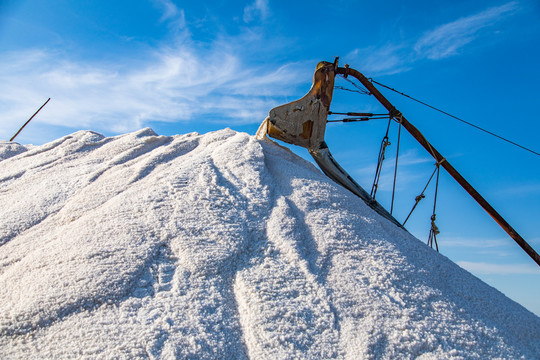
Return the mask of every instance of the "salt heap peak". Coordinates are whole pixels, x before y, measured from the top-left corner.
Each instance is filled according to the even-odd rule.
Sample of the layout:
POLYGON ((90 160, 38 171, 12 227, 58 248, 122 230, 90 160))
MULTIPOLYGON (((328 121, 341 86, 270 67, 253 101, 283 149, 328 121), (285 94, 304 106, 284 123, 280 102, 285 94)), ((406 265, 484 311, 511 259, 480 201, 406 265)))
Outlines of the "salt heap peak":
POLYGON ((274 143, 228 129, 203 135, 157 136, 151 129, 109 138, 85 130, 32 149, 6 143, 0 143, 0 289, 0 351, 4 358, 112 357, 269 359, 310 358, 457 358, 538 358, 540 351, 540 319, 371 210, 361 200, 325 177, 312 165, 274 143))

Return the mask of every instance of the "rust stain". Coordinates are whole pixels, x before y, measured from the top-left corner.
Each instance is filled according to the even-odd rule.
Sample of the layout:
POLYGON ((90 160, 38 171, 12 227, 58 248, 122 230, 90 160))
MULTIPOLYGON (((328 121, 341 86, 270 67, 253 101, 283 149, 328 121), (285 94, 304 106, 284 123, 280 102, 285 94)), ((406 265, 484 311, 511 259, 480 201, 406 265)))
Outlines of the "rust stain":
POLYGON ((270 123, 267 130, 267 134, 271 137, 276 139, 288 142, 284 133, 277 127, 271 123, 270 123))
POLYGON ((307 120, 309 121, 306 121, 302 124, 303 130, 300 136, 305 139, 310 139, 312 134, 313 128, 313 121, 311 120, 307 120))

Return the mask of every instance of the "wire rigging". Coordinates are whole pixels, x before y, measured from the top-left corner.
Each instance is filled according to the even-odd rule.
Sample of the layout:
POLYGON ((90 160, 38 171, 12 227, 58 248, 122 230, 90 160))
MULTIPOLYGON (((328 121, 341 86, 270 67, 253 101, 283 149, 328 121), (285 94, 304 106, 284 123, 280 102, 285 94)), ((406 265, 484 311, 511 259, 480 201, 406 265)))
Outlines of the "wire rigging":
POLYGON ((328 123, 339 122, 347 123, 348 122, 362 122, 371 120, 388 119, 389 119, 389 116, 382 116, 378 117, 356 117, 346 118, 334 120, 327 120, 328 123))
POLYGON ((395 162, 394 171, 393 185, 391 203, 390 214, 393 214, 394 201, 395 197, 395 193, 397 178, 398 163, 399 155, 400 144, 401 132, 402 122, 400 117, 399 119, 398 138, 397 142, 397 146, 395 162))
POLYGON ((382 166, 385 159, 385 153, 386 149, 391 143, 388 136, 392 118, 389 118, 388 124, 385 135, 381 143, 380 151, 379 152, 376 171, 370 195, 373 200, 375 200, 376 193, 378 189, 379 182, 382 171, 382 166))
POLYGON ((384 119, 390 119, 389 114, 376 114, 372 113, 354 112, 337 112, 329 111, 327 115, 341 115, 352 116, 348 118, 339 119, 335 120, 327 120, 327 123, 338 122, 356 122, 373 120, 384 119))
POLYGON ((363 91, 351 89, 345 88, 347 87, 339 86, 335 86, 335 89, 346 91, 358 93, 363 94, 369 94, 366 91, 362 89, 363 91))
POLYGON ((390 90, 410 99, 430 108, 446 115, 488 134, 498 138, 511 144, 534 154, 540 157, 540 153, 533 150, 501 136, 483 128, 451 114, 417 99, 412 97, 389 86, 383 84, 371 78, 370 77, 369 81, 390 90))
MULTIPOLYGON (((390 121, 398 119, 401 114, 380 92, 374 84, 382 86, 401 95, 409 98, 421 104, 495 137, 536 155, 540 157, 540 153, 521 145, 442 110, 405 94, 365 76, 356 70, 352 69, 346 64, 344 68, 337 68, 336 62, 334 65, 337 74, 352 84, 364 94, 374 95, 381 105, 389 111, 390 121), (354 76, 364 86, 364 90, 351 81, 347 79, 348 74, 354 76)), ((448 172, 491 216, 530 257, 537 263, 540 264, 540 258, 534 250, 491 206, 450 164, 444 164, 443 166, 448 172)), ((435 199, 433 207, 433 214, 431 218, 431 228, 428 243, 431 247, 435 243, 438 252, 438 246, 436 237, 439 233, 439 230, 435 223, 436 213, 435 215, 439 175, 439 166, 446 160, 431 145, 417 129, 403 117, 399 121, 424 148, 429 151, 437 161, 435 170, 428 181, 421 194, 416 197, 416 202, 413 207, 402 226, 404 226, 421 199, 425 198, 424 193, 430 182, 433 178, 436 171, 437 175, 435 199)), ((381 146, 375 179, 372 189, 371 199, 375 202, 375 192, 377 191, 380 168, 384 159, 384 149, 390 144, 385 144, 385 138, 381 146)), ((397 165, 394 171, 394 179, 396 176, 396 171, 397 165)))
POLYGON ((432 248, 435 243, 437 253, 439 250, 438 245, 436 237, 440 232, 440 231, 435 223, 436 217, 436 208, 438 189, 439 181, 440 163, 437 163, 436 166, 436 174, 437 172, 434 199, 433 210, 431 218, 431 225, 430 232, 428 238, 427 244, 432 248))
POLYGON ((415 203, 408 215, 402 224, 402 226, 406 226, 405 225, 412 214, 421 200, 425 198, 424 192, 425 192, 430 183, 438 169, 438 165, 432 173, 430 177, 422 191, 415 199, 415 203))
POLYGON ((353 90, 347 89, 343 87, 339 86, 335 86, 335 88, 337 88, 341 90, 356 92, 367 95, 371 95, 371 93, 367 90, 361 86, 357 84, 353 81, 342 75, 341 78, 342 78, 347 81, 354 86, 357 90, 353 90))

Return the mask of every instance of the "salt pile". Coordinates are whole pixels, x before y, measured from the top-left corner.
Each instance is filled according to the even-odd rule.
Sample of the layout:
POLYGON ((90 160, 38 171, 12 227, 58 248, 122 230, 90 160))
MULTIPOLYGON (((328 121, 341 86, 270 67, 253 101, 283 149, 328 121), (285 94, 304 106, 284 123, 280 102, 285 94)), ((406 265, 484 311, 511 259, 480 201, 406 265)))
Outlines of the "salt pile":
POLYGON ((158 136, 148 128, 137 132, 110 138, 88 131, 78 132, 44 145, 30 148, 10 143, 0 143, 0 355, 4 359, 37 358, 131 358, 264 359, 383 359, 407 358, 433 359, 540 358, 540 319, 374 212, 358 198, 326 178, 314 166, 276 144, 228 129, 203 135, 158 136))

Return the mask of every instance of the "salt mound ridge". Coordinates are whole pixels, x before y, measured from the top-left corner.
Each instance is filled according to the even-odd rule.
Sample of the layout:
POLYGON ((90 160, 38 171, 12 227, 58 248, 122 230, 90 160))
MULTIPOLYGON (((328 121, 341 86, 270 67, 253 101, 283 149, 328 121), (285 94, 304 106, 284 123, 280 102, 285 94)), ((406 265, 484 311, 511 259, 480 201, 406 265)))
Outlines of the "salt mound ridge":
POLYGON ((157 136, 151 129, 144 130, 110 138, 85 130, 32 149, 9 143, 0 143, 0 353, 3 359, 36 358, 73 358, 324 359, 386 359, 407 358, 432 359, 540 358, 540 319, 369 209, 360 199, 326 178, 315 167, 276 144, 228 129, 203 135, 157 136))

